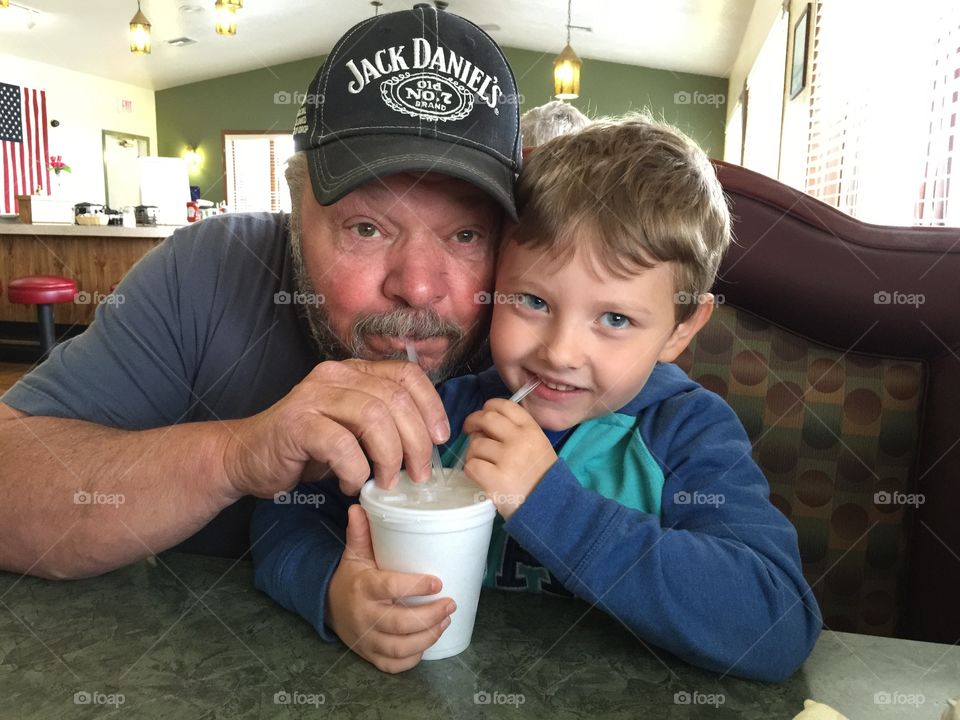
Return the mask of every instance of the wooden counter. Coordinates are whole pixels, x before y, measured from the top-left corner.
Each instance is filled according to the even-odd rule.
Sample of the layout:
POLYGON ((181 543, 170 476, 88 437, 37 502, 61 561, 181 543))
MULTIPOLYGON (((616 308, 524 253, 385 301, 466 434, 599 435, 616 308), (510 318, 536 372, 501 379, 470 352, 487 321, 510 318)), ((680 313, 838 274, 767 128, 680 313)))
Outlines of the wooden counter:
MULTIPOLYGON (((91 298, 104 297, 109 294, 111 285, 115 283, 147 252, 175 230, 177 226, 138 227, 134 228, 41 224, 0 223, 0 280, 5 288, 9 281, 21 276, 49 274, 71 277, 77 281, 79 291, 88 293, 91 298)), ((91 302, 87 304, 59 304, 54 309, 56 324, 90 324, 97 305, 91 302)), ((0 321, 36 322, 36 313, 34 307, 10 304, 5 291, 0 297, 0 321)))

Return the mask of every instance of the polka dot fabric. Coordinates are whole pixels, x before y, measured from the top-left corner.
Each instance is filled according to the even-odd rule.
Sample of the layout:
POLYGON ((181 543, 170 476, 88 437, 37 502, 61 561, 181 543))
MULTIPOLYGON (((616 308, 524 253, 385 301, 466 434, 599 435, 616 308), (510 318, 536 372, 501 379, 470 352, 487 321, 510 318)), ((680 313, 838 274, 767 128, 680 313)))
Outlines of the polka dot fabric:
POLYGON ((846 354, 815 344, 732 306, 722 305, 676 363, 694 380, 725 398, 740 418, 753 445, 753 456, 770 483, 772 503, 792 521, 797 530, 804 571, 823 613, 825 625, 831 629, 888 636, 894 635, 906 547, 905 521, 916 500, 908 484, 917 449, 924 368, 919 363, 846 354))

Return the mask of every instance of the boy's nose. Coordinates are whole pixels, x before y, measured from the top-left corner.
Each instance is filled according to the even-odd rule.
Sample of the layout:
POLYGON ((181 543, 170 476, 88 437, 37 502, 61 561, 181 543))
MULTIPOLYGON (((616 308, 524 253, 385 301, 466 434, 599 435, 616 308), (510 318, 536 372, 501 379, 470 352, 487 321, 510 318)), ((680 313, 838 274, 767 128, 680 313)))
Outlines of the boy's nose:
POLYGON ((440 302, 447 294, 447 267, 444 255, 436 240, 431 233, 415 233, 396 244, 391 250, 387 260, 388 264, 383 288, 385 296, 397 302, 413 307, 427 307, 440 302))
POLYGON ((583 364, 584 358, 585 340, 575 328, 567 327, 557 324, 552 331, 545 335, 537 355, 549 365, 558 369, 573 369, 578 368, 583 364))

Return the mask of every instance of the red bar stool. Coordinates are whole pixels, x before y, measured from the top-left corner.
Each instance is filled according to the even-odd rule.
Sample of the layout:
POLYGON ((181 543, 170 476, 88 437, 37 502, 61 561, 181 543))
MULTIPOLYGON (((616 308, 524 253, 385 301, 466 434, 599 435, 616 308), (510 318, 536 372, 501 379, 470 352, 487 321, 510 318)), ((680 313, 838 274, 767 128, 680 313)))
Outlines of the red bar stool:
POLYGON ((37 312, 42 358, 46 358, 56 343, 54 325, 53 304, 60 303, 73 302, 78 289, 76 281, 67 277, 43 275, 18 278, 8 284, 8 298, 11 303, 37 306, 37 312))

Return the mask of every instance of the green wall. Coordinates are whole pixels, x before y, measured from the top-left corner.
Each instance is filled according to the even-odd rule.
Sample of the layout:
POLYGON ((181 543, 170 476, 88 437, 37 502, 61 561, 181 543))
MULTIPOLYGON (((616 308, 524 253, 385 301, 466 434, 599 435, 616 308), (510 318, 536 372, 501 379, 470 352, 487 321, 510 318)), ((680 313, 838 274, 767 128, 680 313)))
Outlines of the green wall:
MULTIPOLYGON (((291 132, 299 101, 294 101, 294 94, 304 92, 324 58, 309 59, 163 90, 156 93, 158 147, 160 156, 180 156, 187 145, 197 146, 205 158, 199 173, 191 175, 191 184, 200 185, 203 198, 216 202, 225 199, 222 131, 291 132)), ((726 79, 584 59, 581 75, 581 97, 572 103, 589 116, 612 115, 645 108, 679 127, 700 143, 711 157, 723 157, 726 79)), ((524 102, 523 110, 552 100, 552 55, 505 47, 504 51, 514 70, 524 102)))
POLYGON ((222 135, 224 131, 242 131, 292 133, 299 102, 294 102, 293 94, 305 92, 321 61, 320 57, 157 91, 156 96, 158 154, 162 156, 180 156, 187 145, 196 146, 204 157, 200 171, 190 175, 190 183, 200 187, 202 198, 216 202, 226 199, 222 135))
MULTIPOLYGON (((675 125, 692 137, 713 157, 722 159, 728 79, 585 59, 581 71, 581 96, 571 103, 590 117, 601 115, 618 115, 631 110, 649 109, 654 115, 675 125), (675 93, 689 93, 690 104, 675 104, 675 93), (720 104, 707 104, 708 99, 720 104)), ((518 80, 519 89, 525 100, 524 110, 553 100, 553 54, 505 48, 505 53, 518 80)), ((676 99, 685 100, 686 95, 676 99)))

